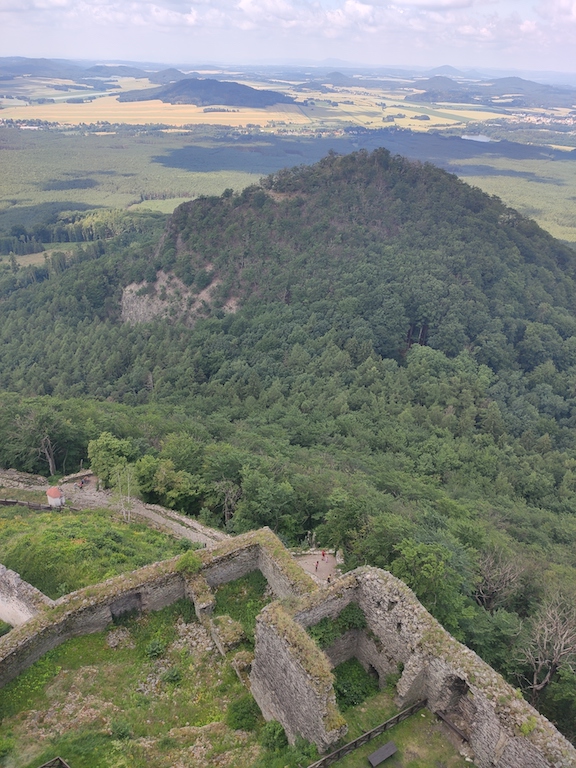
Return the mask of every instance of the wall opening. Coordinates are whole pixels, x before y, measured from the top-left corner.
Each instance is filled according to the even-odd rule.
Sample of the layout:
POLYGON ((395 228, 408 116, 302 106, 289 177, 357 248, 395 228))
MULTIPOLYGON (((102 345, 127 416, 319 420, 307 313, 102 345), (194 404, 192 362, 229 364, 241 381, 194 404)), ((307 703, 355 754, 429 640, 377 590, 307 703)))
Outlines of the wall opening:
POLYGON ((464 679, 456 676, 452 676, 446 680, 444 686, 445 692, 444 703, 443 707, 439 709, 439 713, 449 726, 465 740, 469 740, 475 715, 475 709, 473 701, 473 696, 468 685, 464 679))

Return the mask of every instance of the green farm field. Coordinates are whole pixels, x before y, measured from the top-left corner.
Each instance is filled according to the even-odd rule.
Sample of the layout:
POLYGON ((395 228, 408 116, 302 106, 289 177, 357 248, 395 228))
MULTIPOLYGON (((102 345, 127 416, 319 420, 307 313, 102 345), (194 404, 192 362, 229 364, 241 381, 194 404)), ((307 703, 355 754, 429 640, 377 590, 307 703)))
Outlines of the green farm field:
POLYGON ((486 144, 430 133, 418 133, 395 129, 368 130, 358 125, 359 133, 291 136, 260 132, 241 135, 213 128, 176 132, 149 130, 97 134, 51 130, 28 131, 6 126, 0 128, 0 150, 4 172, 0 177, 0 232, 8 234, 15 224, 29 227, 55 219, 60 211, 81 211, 95 208, 144 209, 170 214, 178 204, 202 195, 218 195, 228 188, 239 190, 284 167, 315 162, 332 150, 344 154, 360 148, 371 150, 381 145, 396 153, 440 165, 534 219, 555 236, 576 243, 576 164, 572 153, 505 142, 486 144))
MULTIPOLYGON (((30 227, 54 221, 60 212, 95 208, 144 209, 170 214, 178 204, 202 195, 218 195, 228 188, 239 190, 284 167, 316 162, 331 150, 344 154, 362 148, 372 150, 379 146, 414 159, 436 163, 533 218, 556 237, 576 243, 576 216, 573 212, 576 195, 576 155, 546 146, 494 141, 489 146, 459 139, 463 133, 480 131, 496 119, 505 135, 515 116, 506 107, 448 103, 431 104, 416 101, 417 87, 392 86, 390 81, 371 87, 334 87, 328 91, 312 84, 304 92, 288 82, 244 82, 255 87, 272 87, 294 97, 298 102, 262 109, 207 112, 195 105, 171 105, 160 101, 118 102, 117 92, 154 85, 145 79, 116 78, 118 91, 78 103, 69 103, 69 97, 86 95, 85 91, 60 91, 66 81, 37 78, 16 78, 12 86, 14 98, 1 100, 0 151, 3 172, 0 178, 0 234, 9 234, 14 226, 30 227), (51 130, 32 130, 45 120, 52 124, 51 130), (55 103, 38 103, 38 99, 48 97, 55 103), (27 129, 15 126, 24 120, 27 129), (452 142, 443 135, 451 132, 452 142)), ((561 146, 568 134, 548 132, 561 146)), ((525 110, 534 119, 545 116, 546 110, 525 110)), ((557 117, 565 117, 566 110, 556 109, 557 117)))

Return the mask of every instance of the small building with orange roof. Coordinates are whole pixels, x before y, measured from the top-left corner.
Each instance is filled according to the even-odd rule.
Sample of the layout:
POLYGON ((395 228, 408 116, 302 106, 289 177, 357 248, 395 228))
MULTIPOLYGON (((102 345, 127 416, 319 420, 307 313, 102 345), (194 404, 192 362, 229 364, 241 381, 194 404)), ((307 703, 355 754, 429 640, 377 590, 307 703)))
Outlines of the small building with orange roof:
POLYGON ((48 488, 46 492, 48 503, 52 508, 60 508, 64 507, 65 502, 65 498, 63 494, 59 488, 55 486, 48 488))

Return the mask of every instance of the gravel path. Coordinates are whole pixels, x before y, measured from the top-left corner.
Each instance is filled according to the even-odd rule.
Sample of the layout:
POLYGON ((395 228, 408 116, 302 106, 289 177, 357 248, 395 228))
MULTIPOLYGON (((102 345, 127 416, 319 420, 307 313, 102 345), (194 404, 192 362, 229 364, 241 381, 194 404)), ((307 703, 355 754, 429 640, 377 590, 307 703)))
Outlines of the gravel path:
MULTIPOLYGON (((226 534, 203 525, 194 519, 157 505, 147 504, 131 497, 129 514, 133 518, 142 518, 154 527, 178 536, 203 545, 207 548, 212 548, 222 541, 231 538, 226 534)), ((74 483, 67 483, 61 486, 68 503, 73 507, 82 508, 110 508, 121 513, 120 503, 112 497, 112 493, 108 491, 96 490, 96 480, 93 476, 86 479, 82 489, 74 483)))

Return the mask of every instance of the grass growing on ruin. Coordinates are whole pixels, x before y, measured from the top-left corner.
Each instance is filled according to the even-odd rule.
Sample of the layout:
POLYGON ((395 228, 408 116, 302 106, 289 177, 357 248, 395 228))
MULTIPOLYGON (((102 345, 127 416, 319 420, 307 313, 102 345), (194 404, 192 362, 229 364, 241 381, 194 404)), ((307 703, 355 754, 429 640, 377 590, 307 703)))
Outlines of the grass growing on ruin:
POLYGON ((314 639, 321 649, 326 649, 335 642, 338 637, 353 629, 364 629, 367 625, 365 617, 357 603, 352 602, 344 608, 338 616, 333 619, 326 617, 316 624, 307 629, 309 635, 314 639))
POLYGON ((241 624, 250 645, 254 645, 254 636, 256 617, 263 607, 271 601, 272 597, 267 594, 267 581, 260 571, 256 570, 239 579, 220 586, 215 592, 215 615, 227 615, 241 624))
POLYGON ((111 765, 147 768, 151 765, 170 767, 184 760, 188 766, 210 765, 222 754, 223 764, 244 768, 253 764, 262 752, 257 734, 232 730, 224 721, 229 705, 247 694, 228 662, 216 652, 206 631, 196 620, 189 600, 181 600, 168 608, 136 618, 128 618, 104 632, 70 640, 52 651, 2 690, 0 701, 0 740, 12 745, 0 762, 15 768, 35 767, 59 754, 76 768, 107 768, 111 765))
POLYGON ((0 562, 19 573, 23 578, 52 598, 56 598, 69 592, 159 560, 167 559, 191 547, 189 541, 181 541, 139 523, 126 524, 115 518, 113 512, 106 510, 41 512, 19 507, 0 507, 0 562))
POLYGON ((333 671, 335 678, 334 688, 336 696, 337 704, 342 712, 361 703, 371 696, 378 692, 378 680, 367 672, 356 658, 352 658, 335 667, 333 671))
MULTIPOLYGON (((386 768, 429 768, 433 766, 442 766, 442 768, 462 768, 473 765, 460 756, 448 738, 445 728, 429 710, 422 710, 349 755, 334 763, 339 768, 357 768, 362 765, 367 765, 367 756, 389 741, 394 741, 399 751, 386 761, 386 768)), ((380 724, 394 715, 398 710, 393 701, 393 691, 383 690, 361 704, 346 711, 346 718, 349 728, 345 741, 350 741, 380 724)))

